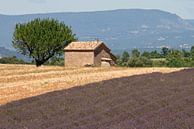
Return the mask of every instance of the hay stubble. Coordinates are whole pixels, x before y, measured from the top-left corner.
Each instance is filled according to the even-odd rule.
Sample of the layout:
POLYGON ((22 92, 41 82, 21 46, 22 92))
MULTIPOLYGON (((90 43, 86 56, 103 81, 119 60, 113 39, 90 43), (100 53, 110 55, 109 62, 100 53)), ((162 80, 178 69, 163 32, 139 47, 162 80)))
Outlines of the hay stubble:
POLYGON ((118 68, 114 67, 108 68, 109 67, 99 68, 70 68, 50 66, 45 66, 38 68, 34 66, 30 65, 0 65, 0 105, 3 105, 10 102, 17 100, 23 99, 29 97, 35 96, 49 92, 55 91, 58 90, 68 89, 73 87, 101 81, 106 80, 128 76, 157 72, 167 73, 177 71, 181 69, 173 68, 118 68))

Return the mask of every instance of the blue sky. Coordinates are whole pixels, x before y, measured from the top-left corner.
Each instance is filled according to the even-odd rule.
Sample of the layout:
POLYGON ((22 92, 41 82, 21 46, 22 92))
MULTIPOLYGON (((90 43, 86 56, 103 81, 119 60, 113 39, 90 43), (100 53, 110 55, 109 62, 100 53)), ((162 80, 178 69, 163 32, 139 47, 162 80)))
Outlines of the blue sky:
POLYGON ((173 13, 175 13, 180 16, 187 19, 194 19, 194 0, 0 0, 0 14, 10 14, 8 15, 23 14, 41 13, 56 12, 73 12, 94 11, 105 10, 122 9, 138 8, 149 9, 158 9, 166 11, 173 13))

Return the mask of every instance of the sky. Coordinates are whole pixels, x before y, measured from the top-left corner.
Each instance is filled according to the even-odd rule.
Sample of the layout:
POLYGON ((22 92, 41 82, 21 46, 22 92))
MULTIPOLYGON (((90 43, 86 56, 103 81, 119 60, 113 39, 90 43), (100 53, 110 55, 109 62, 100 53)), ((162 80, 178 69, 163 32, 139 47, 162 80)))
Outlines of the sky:
POLYGON ((135 9, 139 8, 144 9, 158 9, 176 14, 183 18, 188 19, 194 19, 194 0, 0 0, 0 14, 11 15, 31 14, 40 13, 62 12, 76 12, 97 11, 107 10, 122 9, 131 9, 135 8, 135 9))

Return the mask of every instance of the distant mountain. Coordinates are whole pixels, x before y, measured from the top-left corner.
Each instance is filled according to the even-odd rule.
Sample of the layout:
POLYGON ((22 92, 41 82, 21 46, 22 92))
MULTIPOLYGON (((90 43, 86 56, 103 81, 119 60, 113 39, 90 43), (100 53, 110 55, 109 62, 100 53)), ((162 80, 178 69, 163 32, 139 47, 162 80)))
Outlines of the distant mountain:
POLYGON ((5 47, 0 47, 0 57, 9 56, 15 56, 17 53, 8 49, 4 48, 5 47))
POLYGON ((194 26, 194 20, 190 19, 189 19, 185 21, 187 21, 187 22, 193 26, 194 26))
POLYGON ((164 46, 176 48, 190 48, 194 43, 194 22, 191 20, 185 20, 174 14, 158 10, 129 9, 124 10, 103 11, 93 12, 71 13, 58 13, 40 14, 26 15, 12 16, 0 15, 0 46, 12 49, 11 42, 14 29, 16 23, 22 23, 27 22, 36 18, 54 18, 64 22, 66 24, 72 26, 73 31, 76 33, 79 40, 92 40, 99 39, 104 41, 114 50, 120 50, 136 48, 147 49, 156 49, 164 46))
POLYGON ((30 59, 29 58, 24 56, 20 54, 15 51, 2 47, 0 47, 0 58, 10 56, 16 56, 18 58, 22 59, 26 61, 30 61, 30 59))

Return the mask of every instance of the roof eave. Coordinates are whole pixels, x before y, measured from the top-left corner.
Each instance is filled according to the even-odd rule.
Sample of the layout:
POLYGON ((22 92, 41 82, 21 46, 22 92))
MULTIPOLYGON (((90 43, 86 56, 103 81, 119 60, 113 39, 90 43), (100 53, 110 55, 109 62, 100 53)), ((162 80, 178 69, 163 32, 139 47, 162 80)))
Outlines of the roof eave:
POLYGON ((96 47, 94 50, 95 50, 102 45, 103 45, 110 51, 112 50, 106 46, 104 42, 102 42, 97 46, 96 47))
POLYGON ((64 49, 64 51, 94 51, 96 49, 64 49))

